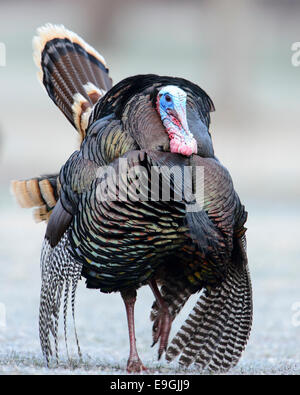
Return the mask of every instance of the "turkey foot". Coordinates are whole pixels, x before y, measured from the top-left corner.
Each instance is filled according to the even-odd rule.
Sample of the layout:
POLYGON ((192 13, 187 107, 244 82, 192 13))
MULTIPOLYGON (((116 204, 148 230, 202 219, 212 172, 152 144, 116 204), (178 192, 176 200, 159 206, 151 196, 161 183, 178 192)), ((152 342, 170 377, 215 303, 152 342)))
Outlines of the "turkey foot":
POLYGON ((153 342, 152 346, 154 346, 158 341, 160 338, 160 341, 158 353, 158 359, 160 359, 164 351, 166 351, 168 343, 169 334, 171 329, 172 321, 171 315, 170 315, 169 311, 164 309, 160 309, 158 318, 155 321, 153 326, 153 330, 154 334, 153 337, 153 342))
POLYGON ((160 293, 155 280, 150 280, 149 284, 156 298, 156 301, 159 307, 158 317, 155 320, 153 327, 153 342, 152 346, 154 346, 160 338, 160 342, 158 352, 158 359, 160 359, 164 351, 166 351, 168 343, 168 340, 172 324, 172 317, 164 300, 160 293))
POLYGON ((147 371, 147 368, 143 365, 142 361, 138 358, 131 358, 129 357, 127 364, 127 372, 130 373, 140 373, 144 371, 147 371))
POLYGON ((121 295, 125 304, 128 326, 129 336, 130 348, 130 352, 129 357, 127 363, 127 373, 140 373, 148 369, 142 364, 142 363, 139 357, 136 346, 135 332, 134 317, 134 307, 136 299, 136 291, 131 289, 122 292, 121 295))

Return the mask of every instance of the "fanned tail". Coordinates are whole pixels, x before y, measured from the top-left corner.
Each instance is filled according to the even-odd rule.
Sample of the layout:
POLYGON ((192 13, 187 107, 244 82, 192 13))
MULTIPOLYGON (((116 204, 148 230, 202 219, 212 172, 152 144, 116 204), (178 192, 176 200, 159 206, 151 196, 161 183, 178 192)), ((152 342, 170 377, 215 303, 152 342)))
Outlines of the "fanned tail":
POLYGON ((78 350, 79 357, 81 358, 81 353, 75 323, 75 297, 78 282, 81 276, 82 265, 74 260, 68 252, 69 241, 68 243, 67 231, 58 243, 53 249, 47 239, 44 240, 41 256, 41 268, 42 280, 40 300, 39 325, 40 339, 41 346, 47 367, 49 366, 50 358, 53 353, 53 348, 51 342, 51 334, 53 338, 56 360, 58 363, 58 327, 61 303, 62 303, 62 295, 64 295, 63 308, 64 332, 68 358, 69 356, 68 350, 67 329, 67 316, 69 296, 71 290, 71 296, 72 314, 74 326, 75 338, 78 350))
POLYGON ((34 219, 38 222, 44 221, 48 222, 51 213, 57 202, 59 196, 60 186, 58 174, 53 175, 46 175, 26 180, 15 180, 11 182, 11 190, 16 199, 17 203, 24 208, 35 208, 34 213, 34 219))
POLYGON ((108 75, 108 71, 105 60, 99 53, 76 34, 68 30, 62 25, 57 25, 47 24, 37 29, 37 36, 33 38, 34 58, 35 62, 39 69, 39 77, 45 88, 49 96, 65 115, 72 124, 79 132, 82 140, 85 135, 85 130, 88 124, 88 120, 91 110, 94 105, 112 86, 112 81, 108 75))
POLYGON ((207 369, 211 371, 226 371, 237 364, 249 338, 252 322, 252 292, 249 272, 247 265, 240 265, 230 264, 226 278, 221 285, 213 289, 208 293, 201 295, 194 308, 185 322, 172 341, 166 352, 166 359, 172 362, 178 355, 180 364, 187 366, 195 363, 203 369, 207 369))

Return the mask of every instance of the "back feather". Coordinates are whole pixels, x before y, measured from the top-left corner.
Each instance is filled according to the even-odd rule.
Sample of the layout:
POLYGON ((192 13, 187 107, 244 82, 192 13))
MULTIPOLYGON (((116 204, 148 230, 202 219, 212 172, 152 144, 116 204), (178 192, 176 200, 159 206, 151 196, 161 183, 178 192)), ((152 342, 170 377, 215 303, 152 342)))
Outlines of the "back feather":
POLYGON ((34 59, 39 71, 38 75, 46 90, 49 96, 76 128, 80 134, 82 140, 83 140, 88 123, 89 116, 92 108, 97 101, 112 87, 112 81, 108 75, 108 71, 105 60, 99 53, 76 34, 68 30, 62 25, 57 25, 47 24, 37 30, 37 36, 33 38, 34 59))

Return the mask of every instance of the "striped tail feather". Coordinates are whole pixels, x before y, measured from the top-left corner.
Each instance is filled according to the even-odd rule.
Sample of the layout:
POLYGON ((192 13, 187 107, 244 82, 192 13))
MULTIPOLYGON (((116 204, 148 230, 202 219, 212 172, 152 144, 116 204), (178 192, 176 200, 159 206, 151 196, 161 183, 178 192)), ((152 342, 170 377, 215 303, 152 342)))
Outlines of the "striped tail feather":
POLYGON ((214 372, 228 370, 237 364, 249 338, 252 322, 252 293, 250 277, 247 266, 238 266, 231 264, 228 269, 228 273, 225 279, 221 285, 200 296, 194 308, 181 328, 171 342, 166 352, 166 359, 170 362, 179 356, 179 363, 187 367, 194 363, 202 369, 207 369, 214 372))
POLYGON ((40 298, 39 321, 39 330, 41 346, 46 365, 49 366, 50 362, 50 358, 53 354, 54 347, 56 363, 58 360, 58 328, 62 298, 63 300, 63 312, 64 334, 66 349, 68 358, 69 358, 67 332, 67 316, 69 300, 71 294, 71 305, 74 328, 75 339, 79 356, 81 359, 81 352, 78 339, 75 322, 75 298, 78 282, 81 277, 82 265, 74 260, 69 253, 69 244, 67 232, 65 232, 58 244, 52 248, 46 237, 42 246, 41 260, 41 267, 42 281, 40 298))
POLYGON ((57 25, 47 24, 37 29, 37 36, 33 38, 34 58, 35 62, 39 70, 39 78, 43 84, 49 96, 65 115, 72 124, 80 132, 81 142, 85 135, 85 129, 87 128, 89 116, 92 108, 97 101, 111 88, 112 82, 108 74, 108 70, 105 60, 99 53, 76 34, 68 30, 63 25, 57 25))
POLYGON ((17 203, 23 208, 35 208, 34 213, 34 218, 36 222, 44 221, 48 222, 52 211, 56 204, 59 196, 60 185, 57 173, 56 175, 47 175, 25 180, 15 180, 11 182, 11 190, 16 199, 17 203))

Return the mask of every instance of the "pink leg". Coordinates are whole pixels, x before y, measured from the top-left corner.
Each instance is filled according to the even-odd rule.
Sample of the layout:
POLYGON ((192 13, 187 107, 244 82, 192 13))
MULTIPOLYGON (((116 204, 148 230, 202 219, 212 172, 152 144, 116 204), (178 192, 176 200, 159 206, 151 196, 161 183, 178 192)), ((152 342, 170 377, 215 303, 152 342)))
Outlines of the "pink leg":
POLYGON ((136 291, 130 291, 124 292, 121 293, 123 300, 125 304, 127 317, 129 335, 130 349, 130 353, 129 358, 127 364, 127 373, 139 373, 145 370, 147 370, 140 360, 137 350, 136 345, 135 333, 134 316, 134 307, 136 299, 136 291))
POLYGON ((169 312, 168 307, 163 298, 158 288, 155 280, 149 280, 149 284, 153 293, 155 297, 160 310, 158 318, 155 321, 153 327, 153 345, 155 345, 160 337, 160 341, 158 353, 158 359, 160 359, 162 354, 167 348, 169 335, 171 328, 172 322, 172 318, 169 312))

